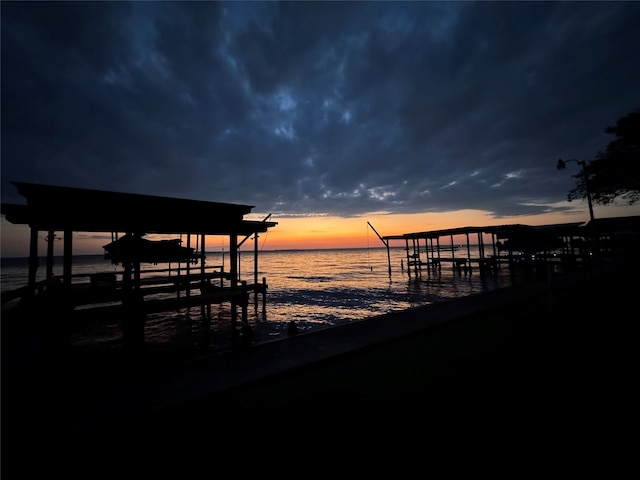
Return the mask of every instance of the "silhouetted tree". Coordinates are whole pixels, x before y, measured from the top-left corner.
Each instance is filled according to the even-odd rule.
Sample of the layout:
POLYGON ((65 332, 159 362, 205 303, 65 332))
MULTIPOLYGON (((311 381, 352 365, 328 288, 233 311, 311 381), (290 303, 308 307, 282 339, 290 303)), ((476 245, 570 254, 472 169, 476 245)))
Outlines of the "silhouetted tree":
MULTIPOLYGON (((611 203, 617 198, 623 199, 630 205, 640 200, 640 109, 636 109, 618 120, 615 125, 605 128, 606 133, 615 135, 616 139, 610 142, 604 152, 598 152, 595 159, 585 165, 592 201, 604 205, 611 203)), ((584 175, 580 173, 574 176, 578 179, 577 185, 568 193, 568 201, 586 198, 587 194, 584 175)))

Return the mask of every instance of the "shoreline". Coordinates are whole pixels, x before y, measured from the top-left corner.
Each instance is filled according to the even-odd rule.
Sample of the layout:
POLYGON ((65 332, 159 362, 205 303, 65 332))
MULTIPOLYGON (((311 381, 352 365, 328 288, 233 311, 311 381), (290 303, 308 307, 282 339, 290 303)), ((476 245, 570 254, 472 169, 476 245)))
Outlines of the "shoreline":
MULTIPOLYGON (((113 370, 103 382, 78 380, 92 374, 90 362, 73 373, 53 364, 42 374, 40 386, 32 384, 16 398, 3 392, 5 447, 7 438, 29 445, 56 446, 79 449, 88 438, 96 446, 117 438, 119 442, 150 442, 159 448, 178 447, 177 439, 191 445, 193 428, 216 431, 228 438, 242 438, 247 428, 264 440, 272 427, 287 425, 287 421, 303 417, 305 424, 321 429, 345 420, 363 425, 373 417, 392 430, 398 420, 434 426, 441 420, 454 421, 450 414, 455 411, 458 420, 477 421, 479 412, 492 415, 496 424, 519 417, 516 411, 528 411, 545 424, 558 413, 553 406, 575 404, 569 417, 607 397, 619 398, 619 389, 632 388, 620 382, 631 373, 631 320, 638 281, 632 265, 623 271, 599 277, 579 273, 551 278, 553 282, 539 281, 374 317, 210 356, 147 369, 142 359, 132 359, 118 367, 128 369, 126 379, 113 370), (57 397, 37 407, 40 392, 58 391, 57 397), (439 411, 439 420, 425 413, 439 411), (607 313, 599 313, 606 304, 602 300, 609 302, 607 313)), ((226 448, 217 441, 216 448, 226 448)))

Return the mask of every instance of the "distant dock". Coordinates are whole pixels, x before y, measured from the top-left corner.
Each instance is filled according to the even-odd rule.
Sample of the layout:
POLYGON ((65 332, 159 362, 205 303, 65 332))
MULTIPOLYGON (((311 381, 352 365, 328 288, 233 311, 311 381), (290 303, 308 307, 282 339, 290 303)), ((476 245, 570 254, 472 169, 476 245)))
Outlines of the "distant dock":
POLYGON ((428 275, 437 275, 446 264, 460 274, 471 275, 475 270, 482 274, 497 274, 503 265, 514 271, 522 268, 543 270, 555 266, 570 268, 587 265, 591 266, 600 258, 608 256, 636 255, 635 249, 640 239, 640 216, 597 219, 588 223, 578 222, 536 226, 517 224, 478 227, 472 226, 383 236, 375 232, 388 249, 391 241, 403 241, 405 245, 407 271, 408 275, 421 276, 424 269, 428 275))

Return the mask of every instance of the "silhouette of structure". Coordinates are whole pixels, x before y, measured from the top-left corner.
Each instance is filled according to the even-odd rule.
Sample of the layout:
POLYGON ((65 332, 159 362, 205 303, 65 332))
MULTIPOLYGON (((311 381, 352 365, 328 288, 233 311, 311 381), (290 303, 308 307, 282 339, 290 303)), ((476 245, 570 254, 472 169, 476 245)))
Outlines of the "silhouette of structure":
POLYGON ((436 274, 441 271, 443 264, 450 264, 458 273, 471 274, 475 268, 482 274, 496 274, 502 265, 506 265, 513 271, 520 267, 529 269, 539 267, 544 272, 551 264, 566 267, 591 264, 596 253, 602 256, 631 254, 632 245, 640 242, 640 216, 595 219, 587 223, 581 222, 534 226, 518 224, 477 227, 473 226, 384 236, 379 237, 388 248, 390 241, 405 241, 407 272, 419 276, 425 267, 428 274, 436 274), (598 232, 598 237, 594 238, 593 232, 598 232), (472 244, 475 252, 472 257, 472 244))
POLYGON ((139 344, 144 338, 144 321, 146 314, 194 306, 210 309, 212 303, 231 302, 233 324, 236 320, 236 307, 241 306, 243 331, 247 330, 247 306, 249 293, 262 294, 264 306, 267 285, 265 279, 258 283, 258 235, 275 226, 277 222, 244 220, 244 216, 252 211, 253 206, 76 188, 19 182, 12 182, 26 200, 26 204, 2 204, 2 212, 10 223, 29 225, 31 230, 28 285, 3 297, 3 303, 19 299, 19 305, 32 307, 37 305, 50 315, 63 313, 62 318, 118 313, 122 315, 123 339, 125 343, 139 344), (89 283, 86 277, 73 273, 73 235, 78 232, 111 232, 112 242, 104 246, 107 258, 122 264, 123 271, 92 274, 89 283), (53 276, 53 241, 48 242, 46 256, 47 268, 45 280, 36 281, 36 273, 39 266, 38 240, 40 232, 45 232, 48 239, 54 239, 59 231, 63 234, 63 272, 61 276, 53 276), (228 237, 229 271, 223 265, 207 265, 204 246, 207 235, 228 237), (250 237, 254 238, 254 280, 251 285, 240 279, 238 268, 239 246, 250 237), (178 263, 177 268, 142 270, 141 263, 173 262, 178 263), (148 234, 179 235, 180 239, 154 241, 141 238, 148 234), (191 245, 192 236, 200 246, 198 253, 191 245), (175 296, 156 298, 163 293, 175 293, 175 296), (182 236, 186 236, 186 246, 182 246, 182 236))

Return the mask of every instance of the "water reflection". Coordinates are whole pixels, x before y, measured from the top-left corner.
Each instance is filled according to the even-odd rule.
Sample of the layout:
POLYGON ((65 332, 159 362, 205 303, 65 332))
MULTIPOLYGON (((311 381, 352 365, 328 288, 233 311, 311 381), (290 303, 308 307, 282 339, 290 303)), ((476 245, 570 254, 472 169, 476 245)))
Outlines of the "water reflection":
MULTIPOLYGON (((295 320, 299 333, 341 324, 391 312, 475 294, 511 285, 515 279, 509 272, 502 272, 498 275, 482 275, 476 270, 470 273, 443 267, 441 271, 433 272, 426 270, 408 272, 404 266, 406 251, 402 248, 390 248, 391 277, 386 249, 372 249, 260 252, 258 272, 254 272, 253 255, 241 255, 240 271, 242 279, 252 283, 255 278, 266 278, 268 286, 265 309, 261 295, 250 300, 247 313, 252 332, 252 342, 257 343, 286 337, 289 323, 295 320)), ((238 333, 232 329, 230 304, 213 304, 209 309, 198 307, 149 315, 145 327, 145 344, 159 348, 191 348, 203 351, 228 348, 238 333)), ((119 342, 119 324, 117 318, 86 326, 73 334, 76 343, 104 342, 119 342)), ((90 256, 77 262, 74 273, 104 271, 105 265, 101 256, 90 256)), ((26 277, 26 264, 22 266, 17 264, 3 270, 3 285, 26 277)), ((220 264, 219 252, 207 255, 207 264, 220 264)))

